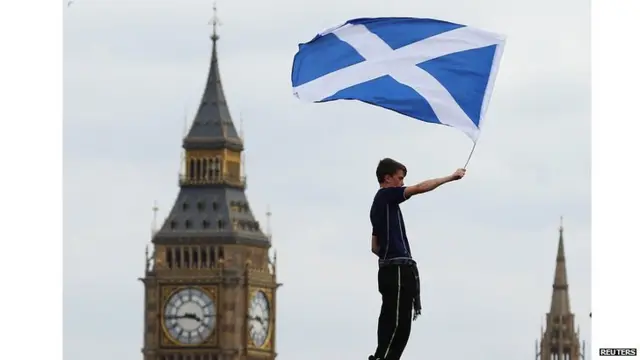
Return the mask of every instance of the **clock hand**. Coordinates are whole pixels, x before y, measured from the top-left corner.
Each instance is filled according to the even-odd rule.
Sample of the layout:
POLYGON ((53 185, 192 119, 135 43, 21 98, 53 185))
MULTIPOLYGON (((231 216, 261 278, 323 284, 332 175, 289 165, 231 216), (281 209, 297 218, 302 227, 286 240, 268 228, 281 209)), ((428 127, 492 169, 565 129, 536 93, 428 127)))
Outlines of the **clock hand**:
POLYGON ((255 316, 254 319, 263 324, 264 323, 266 322, 266 318, 264 318, 261 316, 255 316))
POLYGON ((263 319, 262 317, 258 316, 250 316, 249 318, 250 320, 254 320, 261 324, 262 326, 266 328, 267 324, 267 319, 263 319))
POLYGON ((203 320, 194 313, 186 313, 182 315, 166 315, 165 318, 168 319, 191 319, 200 322, 203 320))
POLYGON ((186 318, 192 319, 197 321, 200 322, 203 320, 194 313, 185 313, 184 316, 186 318))
POLYGON ((166 315, 165 318, 168 319, 180 319, 187 318, 189 317, 185 314, 186 315, 166 315))

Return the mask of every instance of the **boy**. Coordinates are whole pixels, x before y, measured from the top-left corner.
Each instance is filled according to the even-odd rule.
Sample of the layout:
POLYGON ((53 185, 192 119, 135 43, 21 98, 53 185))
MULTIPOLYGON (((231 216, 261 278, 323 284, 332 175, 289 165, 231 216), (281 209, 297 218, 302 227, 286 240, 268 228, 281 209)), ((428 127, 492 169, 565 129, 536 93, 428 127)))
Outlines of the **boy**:
POLYGON ((419 293, 419 278, 416 263, 412 258, 405 226, 399 205, 413 196, 431 191, 443 184, 463 178, 466 171, 460 168, 448 176, 424 181, 413 186, 405 187, 404 181, 407 171, 405 166, 394 160, 386 158, 379 162, 376 173, 380 188, 374 198, 370 213, 372 228, 372 251, 379 257, 378 287, 382 297, 382 305, 378 323, 378 345, 374 355, 369 356, 369 360, 399 360, 407 343, 411 331, 412 311, 414 309, 413 320, 420 314, 421 307, 419 293))

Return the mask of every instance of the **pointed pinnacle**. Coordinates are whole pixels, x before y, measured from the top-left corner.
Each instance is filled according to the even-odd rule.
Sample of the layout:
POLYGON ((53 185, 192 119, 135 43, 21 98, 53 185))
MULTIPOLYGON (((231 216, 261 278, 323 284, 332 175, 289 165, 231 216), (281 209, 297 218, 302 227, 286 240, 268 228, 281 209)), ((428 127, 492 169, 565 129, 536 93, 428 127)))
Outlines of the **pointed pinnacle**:
POLYGON ((565 260, 564 242, 563 235, 563 230, 562 227, 559 231, 558 249, 556 259, 556 265, 554 277, 551 306, 551 314, 558 315, 566 315, 570 314, 570 304, 568 290, 568 285, 567 272, 565 260))

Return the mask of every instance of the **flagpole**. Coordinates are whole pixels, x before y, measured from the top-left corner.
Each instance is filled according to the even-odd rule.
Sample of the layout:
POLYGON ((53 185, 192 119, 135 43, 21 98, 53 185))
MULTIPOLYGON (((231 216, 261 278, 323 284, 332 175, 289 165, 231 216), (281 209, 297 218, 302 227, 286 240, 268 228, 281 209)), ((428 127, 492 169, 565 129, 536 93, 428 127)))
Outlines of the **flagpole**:
POLYGON ((466 169, 473 154, 476 147, 477 141, 478 140, 474 141, 474 145, 473 146, 466 162, 463 169, 467 170, 466 169))

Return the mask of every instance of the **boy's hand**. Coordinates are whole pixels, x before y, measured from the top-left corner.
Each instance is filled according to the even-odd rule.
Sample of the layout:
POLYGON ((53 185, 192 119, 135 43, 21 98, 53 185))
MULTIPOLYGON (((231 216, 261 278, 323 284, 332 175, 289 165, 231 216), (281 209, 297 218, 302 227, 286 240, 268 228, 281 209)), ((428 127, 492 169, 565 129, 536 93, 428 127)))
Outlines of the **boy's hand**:
POLYGON ((466 170, 464 169, 457 169, 451 176, 452 180, 458 180, 464 177, 466 173, 466 170))

